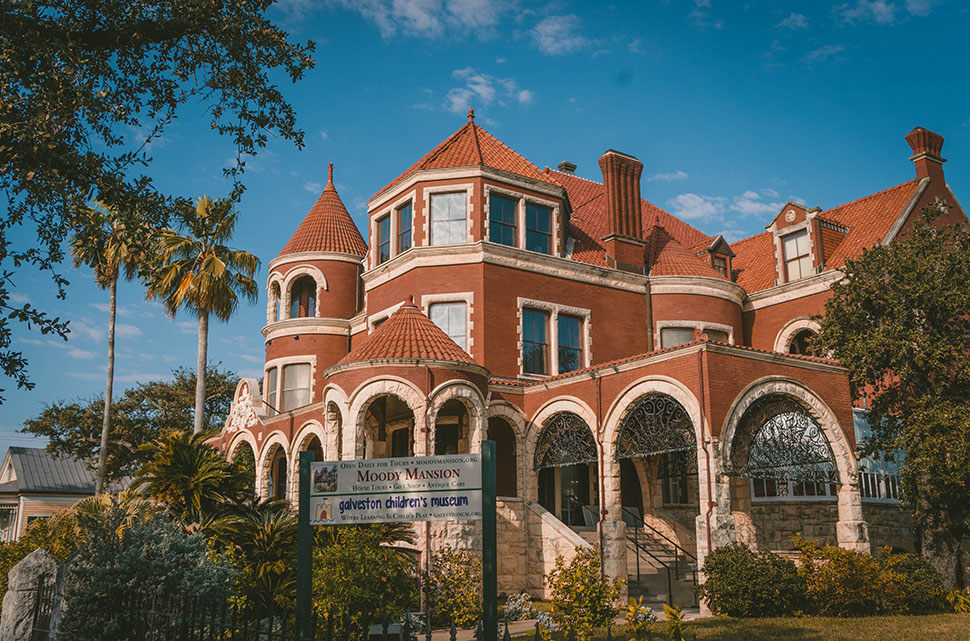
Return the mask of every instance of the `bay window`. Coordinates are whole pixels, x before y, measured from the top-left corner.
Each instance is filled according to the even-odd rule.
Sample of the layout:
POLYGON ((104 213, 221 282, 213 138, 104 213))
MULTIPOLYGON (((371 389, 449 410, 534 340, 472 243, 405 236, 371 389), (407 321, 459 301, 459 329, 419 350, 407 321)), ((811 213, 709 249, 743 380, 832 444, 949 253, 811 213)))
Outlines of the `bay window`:
POLYGON ((311 378, 311 367, 309 363, 298 363, 283 366, 282 395, 280 410, 285 412, 310 404, 311 378))
POLYGON ((391 220, 390 216, 385 216, 377 221, 377 264, 382 264, 391 258, 391 220))
POLYGON ((517 211, 517 201, 494 195, 490 195, 489 202, 489 241, 512 247, 517 247, 517 229, 516 225, 517 211))
POLYGON ((466 304, 462 302, 449 302, 445 303, 436 303, 429 306, 429 318, 456 343, 463 349, 467 351, 467 319, 466 304))
POLYGON ((412 244, 412 226, 413 212, 411 202, 397 209, 398 225, 398 247, 397 249, 399 253, 411 248, 412 244))
POLYGON ((467 238, 467 224, 466 193, 461 191, 456 193, 432 194, 430 202, 431 207, 431 245, 445 245, 465 243, 467 238))

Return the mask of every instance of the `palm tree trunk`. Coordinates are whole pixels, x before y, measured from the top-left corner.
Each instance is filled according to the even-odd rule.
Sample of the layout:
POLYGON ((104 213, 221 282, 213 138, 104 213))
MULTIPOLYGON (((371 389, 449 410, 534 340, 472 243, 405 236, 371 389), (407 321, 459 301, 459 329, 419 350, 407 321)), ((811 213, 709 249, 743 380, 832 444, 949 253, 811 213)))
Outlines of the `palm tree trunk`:
POLYGON ((203 431, 204 421, 205 384, 207 353, 207 343, 208 323, 209 315, 207 311, 200 311, 198 323, 198 351, 197 374, 195 407, 194 426, 193 430, 195 434, 203 431))
POLYGON ((112 279, 109 286, 109 319, 107 373, 102 428, 97 471, 95 494, 99 495, 103 493, 110 423, 110 414, 112 402, 114 363, 117 281, 117 273, 112 279))

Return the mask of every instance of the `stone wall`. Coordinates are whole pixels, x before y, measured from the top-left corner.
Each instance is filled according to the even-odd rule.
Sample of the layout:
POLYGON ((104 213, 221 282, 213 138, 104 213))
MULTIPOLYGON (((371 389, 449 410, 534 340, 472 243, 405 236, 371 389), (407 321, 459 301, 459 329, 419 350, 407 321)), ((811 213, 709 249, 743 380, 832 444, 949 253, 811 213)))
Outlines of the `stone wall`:
POLYGON ((525 587, 532 596, 545 599, 551 598, 551 594, 544 582, 543 578, 554 566, 556 559, 559 555, 571 560, 578 548, 591 547, 578 534, 565 525, 554 516, 536 503, 528 502, 525 505, 528 556, 527 561, 527 583, 525 587))
POLYGON ((797 534, 821 544, 837 545, 836 524, 838 520, 838 504, 834 501, 767 501, 765 502, 752 502, 750 510, 751 521, 754 528, 757 547, 763 550, 788 551, 795 549, 790 539, 797 534))
POLYGON ((868 529, 873 551, 877 551, 881 547, 887 546, 912 552, 917 552, 916 543, 911 509, 900 504, 882 503, 872 503, 863 501, 863 515, 868 524, 868 529))

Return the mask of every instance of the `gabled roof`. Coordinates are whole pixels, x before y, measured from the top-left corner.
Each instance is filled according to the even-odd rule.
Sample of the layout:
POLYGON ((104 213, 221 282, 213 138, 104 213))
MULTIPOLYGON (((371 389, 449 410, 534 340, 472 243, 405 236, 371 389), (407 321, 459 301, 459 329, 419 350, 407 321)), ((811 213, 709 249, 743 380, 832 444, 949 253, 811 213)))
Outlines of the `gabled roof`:
POLYGON ((533 164, 490 134, 474 122, 474 112, 470 107, 467 123, 384 187, 374 194, 374 198, 416 171, 423 170, 478 166, 483 166, 504 171, 542 182, 549 182, 548 178, 533 164))
POLYGON ((727 280, 724 276, 705 261, 697 256, 670 235, 664 227, 658 224, 649 229, 644 237, 647 243, 644 249, 644 261, 649 270, 649 275, 654 276, 680 275, 706 277, 727 280))
MULTIPOLYGON (((569 235, 574 241, 571 257, 578 261, 601 266, 607 265, 605 248, 601 240, 607 233, 607 225, 603 184, 547 168, 545 172, 547 179, 565 188, 573 209, 569 221, 569 235)), ((662 226, 669 235, 683 246, 688 247, 712 241, 710 237, 646 200, 641 199, 641 215, 644 235, 656 224, 662 226)))
POLYGON ((376 360, 420 360, 446 361, 480 367, 470 355, 466 352, 414 305, 413 297, 409 297, 395 312, 355 349, 337 363, 338 366, 349 363, 376 360))
MULTIPOLYGON (((890 188, 830 209, 820 212, 819 218, 848 230, 843 239, 831 250, 826 260, 825 269, 836 269, 843 266, 846 258, 859 255, 864 249, 883 241, 887 234, 919 187, 919 181, 914 179, 890 188)), ((764 232, 730 245, 736 254, 733 263, 737 283, 750 293, 775 285, 777 274, 776 254, 771 232, 764 232)))
POLYGON ((349 254, 362 257, 366 255, 367 245, 360 232, 347 211, 334 186, 333 179, 333 162, 328 166, 328 182, 321 195, 292 235, 278 256, 304 252, 333 252, 349 254))
POLYGON ((72 494, 93 495, 95 491, 95 475, 80 460, 71 457, 55 458, 44 448, 9 447, 6 463, 12 467, 13 479, 0 486, 0 493, 41 494, 72 494))

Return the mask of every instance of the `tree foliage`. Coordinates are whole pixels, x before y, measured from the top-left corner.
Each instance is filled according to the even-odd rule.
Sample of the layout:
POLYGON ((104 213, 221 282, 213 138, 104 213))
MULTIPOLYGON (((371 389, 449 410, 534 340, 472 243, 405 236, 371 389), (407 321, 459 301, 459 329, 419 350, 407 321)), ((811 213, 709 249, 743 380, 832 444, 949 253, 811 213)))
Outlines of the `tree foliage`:
POLYGON ((482 556, 467 550, 457 549, 444 545, 434 553, 431 571, 426 575, 425 582, 433 623, 444 625, 449 625, 452 619, 458 627, 466 627, 475 623, 482 615, 482 586, 480 578, 482 573, 482 556))
POLYGON ((819 341, 848 368, 854 394, 865 395, 868 405, 868 419, 875 432, 865 451, 904 451, 902 474, 905 499, 914 509, 922 550, 951 586, 961 584, 964 579, 959 552, 960 542, 970 526, 970 316, 970 234, 962 227, 933 225, 937 216, 949 207, 940 199, 926 210, 904 238, 868 249, 857 258, 846 261, 844 278, 832 286, 833 295, 826 304, 819 341))
POLYGON ((556 558, 554 567, 545 579, 552 592, 552 616, 565 628, 582 640, 590 639, 595 628, 601 627, 612 621, 616 615, 615 603, 625 579, 605 577, 601 572, 600 555, 595 549, 586 548, 577 550, 572 560, 567 563, 562 555, 556 558))
POLYGON ((64 242, 76 224, 75 215, 93 199, 143 222, 146 230, 162 228, 186 200, 160 192, 145 172, 152 160, 147 150, 189 104, 204 111, 212 129, 233 141, 238 161, 226 171, 234 180, 234 198, 243 190, 239 179, 247 158, 266 146, 270 134, 303 146, 303 132, 296 127, 295 114, 270 72, 295 82, 312 66, 313 43, 293 44, 287 34, 265 17, 272 0, 37 0, 0 3, 0 189, 8 199, 0 218, 0 370, 20 387, 31 388, 23 354, 11 348, 12 323, 21 322, 66 337, 67 324, 28 305, 12 302, 10 294, 16 270, 28 265, 50 273, 62 299, 68 283, 58 272, 64 242), (36 236, 36 243, 15 248, 9 239, 13 229, 26 224, 36 236))
MULTIPOLYGON (((142 445, 179 430, 190 429, 193 423, 193 408, 195 396, 195 372, 185 367, 174 369, 172 381, 149 381, 128 389, 111 405, 111 430, 106 468, 108 480, 118 480, 133 473, 136 468, 150 459, 151 453, 139 449, 142 445)), ((24 422, 23 432, 47 438, 49 451, 56 455, 73 457, 92 464, 97 458, 102 426, 103 398, 97 397, 89 400, 59 401, 47 405, 38 416, 24 422)), ((206 431, 221 429, 230 408, 238 377, 233 371, 220 369, 218 364, 207 369, 206 431)))

